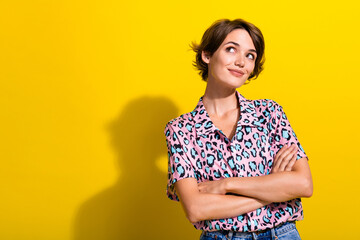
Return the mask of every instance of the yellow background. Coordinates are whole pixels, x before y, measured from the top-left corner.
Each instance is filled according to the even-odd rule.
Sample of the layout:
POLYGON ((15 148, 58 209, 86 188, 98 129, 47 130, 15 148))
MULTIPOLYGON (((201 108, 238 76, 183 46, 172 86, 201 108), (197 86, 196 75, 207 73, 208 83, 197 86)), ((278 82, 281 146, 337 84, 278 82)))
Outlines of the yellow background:
POLYGON ((191 40, 199 42, 204 31, 218 18, 243 18, 257 25, 264 33, 266 44, 266 57, 265 70, 256 81, 238 89, 248 99, 272 98, 283 106, 298 137, 310 159, 314 183, 314 196, 303 200, 305 220, 298 223, 298 228, 303 239, 354 239, 359 236, 354 231, 360 223, 359 192, 359 66, 359 6, 353 1, 273 1, 109 1, 44 1, 1 1, 0 6, 0 161, 0 240, 51 240, 166 239, 198 239, 200 233, 186 220, 179 203, 168 200, 165 195, 166 177, 166 151, 163 130, 167 121, 194 108, 206 85, 191 65, 195 54, 188 50, 191 40))

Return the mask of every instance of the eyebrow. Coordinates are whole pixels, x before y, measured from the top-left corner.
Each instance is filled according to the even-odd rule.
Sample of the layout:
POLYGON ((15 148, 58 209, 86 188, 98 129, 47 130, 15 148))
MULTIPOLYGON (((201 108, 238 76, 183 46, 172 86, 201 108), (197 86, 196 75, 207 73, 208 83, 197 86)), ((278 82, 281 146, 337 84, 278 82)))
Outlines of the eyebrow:
MULTIPOLYGON (((237 43, 232 41, 230 41, 225 44, 224 45, 224 46, 228 44, 233 44, 239 47, 241 45, 237 43)), ((250 52, 254 52, 257 53, 255 49, 249 49, 250 52)))

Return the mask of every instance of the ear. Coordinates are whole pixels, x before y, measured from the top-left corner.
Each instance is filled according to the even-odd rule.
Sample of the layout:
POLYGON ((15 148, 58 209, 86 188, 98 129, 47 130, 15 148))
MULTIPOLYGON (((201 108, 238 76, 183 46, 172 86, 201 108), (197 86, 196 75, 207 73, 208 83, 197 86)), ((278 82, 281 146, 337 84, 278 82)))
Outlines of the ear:
POLYGON ((210 54, 204 51, 202 51, 202 56, 201 54, 202 58, 202 59, 205 63, 209 64, 210 60, 210 54))

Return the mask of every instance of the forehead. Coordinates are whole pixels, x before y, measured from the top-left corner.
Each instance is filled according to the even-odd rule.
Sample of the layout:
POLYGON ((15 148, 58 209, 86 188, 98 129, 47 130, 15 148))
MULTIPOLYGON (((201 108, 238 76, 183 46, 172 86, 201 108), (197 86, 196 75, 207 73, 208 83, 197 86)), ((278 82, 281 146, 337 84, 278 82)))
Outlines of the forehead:
POLYGON ((236 29, 234 30, 228 34, 221 45, 224 45, 228 43, 229 42, 234 42, 239 44, 241 46, 239 47, 250 48, 255 48, 252 40, 249 34, 246 30, 242 29, 236 29))

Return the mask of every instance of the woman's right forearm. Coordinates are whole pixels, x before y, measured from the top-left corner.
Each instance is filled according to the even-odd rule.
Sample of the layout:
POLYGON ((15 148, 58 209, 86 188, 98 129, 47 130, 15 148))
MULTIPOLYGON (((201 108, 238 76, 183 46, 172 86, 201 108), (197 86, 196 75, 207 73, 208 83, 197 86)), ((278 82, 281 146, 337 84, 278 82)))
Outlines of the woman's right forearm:
POLYGON ((253 198, 241 196, 229 195, 223 195, 204 193, 200 193, 195 198, 191 206, 190 214, 188 216, 189 221, 194 222, 202 221, 203 220, 218 219, 235 217, 255 210, 264 206, 271 202, 267 202, 253 198))
POLYGON ((271 202, 260 200, 254 198, 242 196, 226 195, 207 193, 203 193, 198 190, 197 183, 194 178, 186 178, 175 183, 175 187, 187 217, 189 221, 193 223, 204 220, 218 219, 235 217, 252 211, 264 206, 271 202))

